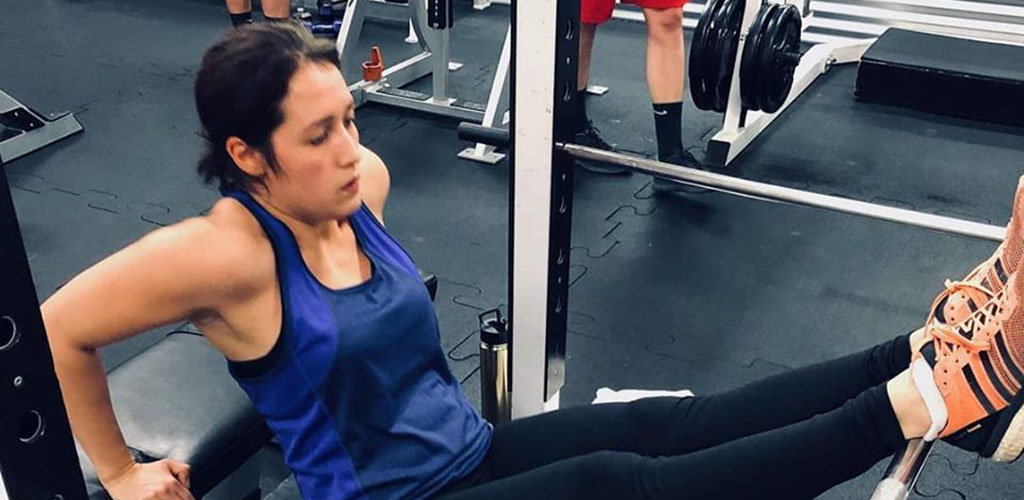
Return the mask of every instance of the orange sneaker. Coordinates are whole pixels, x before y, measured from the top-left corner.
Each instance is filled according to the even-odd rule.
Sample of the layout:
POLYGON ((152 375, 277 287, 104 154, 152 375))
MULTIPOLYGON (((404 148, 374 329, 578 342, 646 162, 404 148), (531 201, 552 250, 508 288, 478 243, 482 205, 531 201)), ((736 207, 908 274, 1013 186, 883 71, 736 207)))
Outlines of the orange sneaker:
MULTIPOLYGON (((999 293, 1007 286, 1008 281, 1024 260, 1024 216, 1024 175, 1019 179, 1013 206, 1013 211, 1004 242, 998 246, 993 255, 970 272, 960 283, 974 285, 983 290, 999 293)), ((972 310, 981 306, 984 302, 977 302, 979 297, 963 291, 958 291, 949 295, 936 312, 941 312, 943 317, 939 320, 949 323, 957 323, 971 314, 972 310)), ((953 287, 954 283, 946 282, 947 289, 953 287)))
POLYGON ((912 371, 935 423, 929 438, 940 437, 955 445, 1001 461, 1017 460, 1024 448, 1024 394, 1021 390, 1024 385, 1024 308, 1019 307, 1024 286, 1024 273, 1016 273, 1024 255, 1024 224, 1019 222, 1024 215, 1024 182, 1019 182, 1011 221, 1006 239, 993 256, 967 276, 963 281, 947 282, 947 288, 936 298, 924 328, 929 342, 920 350, 912 371))

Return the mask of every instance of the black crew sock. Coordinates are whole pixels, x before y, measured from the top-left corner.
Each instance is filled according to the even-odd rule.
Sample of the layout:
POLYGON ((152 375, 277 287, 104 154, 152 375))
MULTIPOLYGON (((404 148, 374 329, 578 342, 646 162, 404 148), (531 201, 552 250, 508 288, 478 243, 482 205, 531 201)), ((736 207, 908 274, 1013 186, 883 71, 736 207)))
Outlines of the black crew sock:
POLYGON ((682 151, 681 134, 682 101, 672 103, 654 103, 653 108, 659 161, 664 161, 669 157, 682 151))
POLYGON ((580 132, 584 130, 589 122, 589 118, 586 111, 586 103, 588 95, 586 89, 577 91, 577 109, 576 132, 580 132))
POLYGON ((243 13, 233 14, 229 13, 233 26, 236 27, 252 23, 252 11, 248 11, 243 13))
POLYGON ((280 18, 269 16, 264 15, 264 18, 265 22, 269 23, 282 22, 286 22, 290 20, 291 19, 290 17, 286 17, 280 18))

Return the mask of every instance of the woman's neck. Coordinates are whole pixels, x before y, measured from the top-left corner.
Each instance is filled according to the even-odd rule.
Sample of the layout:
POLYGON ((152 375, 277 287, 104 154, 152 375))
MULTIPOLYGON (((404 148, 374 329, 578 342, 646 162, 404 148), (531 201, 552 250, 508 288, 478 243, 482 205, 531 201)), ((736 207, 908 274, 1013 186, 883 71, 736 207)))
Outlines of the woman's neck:
POLYGON ((290 229, 303 253, 309 252, 318 253, 325 247, 336 247, 345 243, 352 230, 350 226, 348 218, 338 219, 315 220, 280 208, 262 193, 252 192, 252 197, 266 210, 290 229))

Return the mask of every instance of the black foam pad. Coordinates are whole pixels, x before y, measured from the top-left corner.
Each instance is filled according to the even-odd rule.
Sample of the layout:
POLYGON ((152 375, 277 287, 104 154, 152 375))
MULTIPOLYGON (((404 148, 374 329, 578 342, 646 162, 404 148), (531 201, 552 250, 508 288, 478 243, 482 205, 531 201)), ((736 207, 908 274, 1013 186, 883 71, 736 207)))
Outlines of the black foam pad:
POLYGON ((1020 112, 1019 103, 1024 102, 1024 47, 889 28, 863 56, 859 65, 855 94, 858 100, 906 107, 942 114, 1011 125, 1024 125, 1024 116, 1020 112))

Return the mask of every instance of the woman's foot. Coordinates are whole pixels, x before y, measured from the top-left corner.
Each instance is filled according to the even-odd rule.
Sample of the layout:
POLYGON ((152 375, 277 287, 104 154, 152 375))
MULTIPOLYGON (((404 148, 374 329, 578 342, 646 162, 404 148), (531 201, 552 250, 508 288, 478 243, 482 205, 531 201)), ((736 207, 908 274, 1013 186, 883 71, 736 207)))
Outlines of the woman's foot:
POLYGON ((945 421, 944 425, 933 427, 940 437, 958 446, 1001 461, 1015 461, 1024 449, 1024 394, 1021 390, 1024 385, 1024 309, 1021 305, 1021 295, 1024 290, 1024 273, 1016 273, 1024 254, 1024 226, 1021 222, 1024 212, 1024 181, 1018 185, 1012 218, 1005 241, 993 256, 962 281, 947 283, 947 289, 937 297, 924 328, 925 341, 915 362, 915 381, 930 406, 932 421, 945 421))
MULTIPOLYGON (((978 266, 959 282, 946 282, 947 289, 959 283, 964 283, 998 294, 1006 287, 1011 276, 1018 270, 1024 257, 1024 216, 1024 208, 1024 176, 1018 182, 1011 219, 1008 225, 1005 241, 997 248, 993 255, 978 266)), ((957 291, 948 297, 935 312, 941 315, 939 319, 948 323, 958 323, 971 314, 972 310, 980 306, 979 301, 984 297, 964 291, 957 291)))

